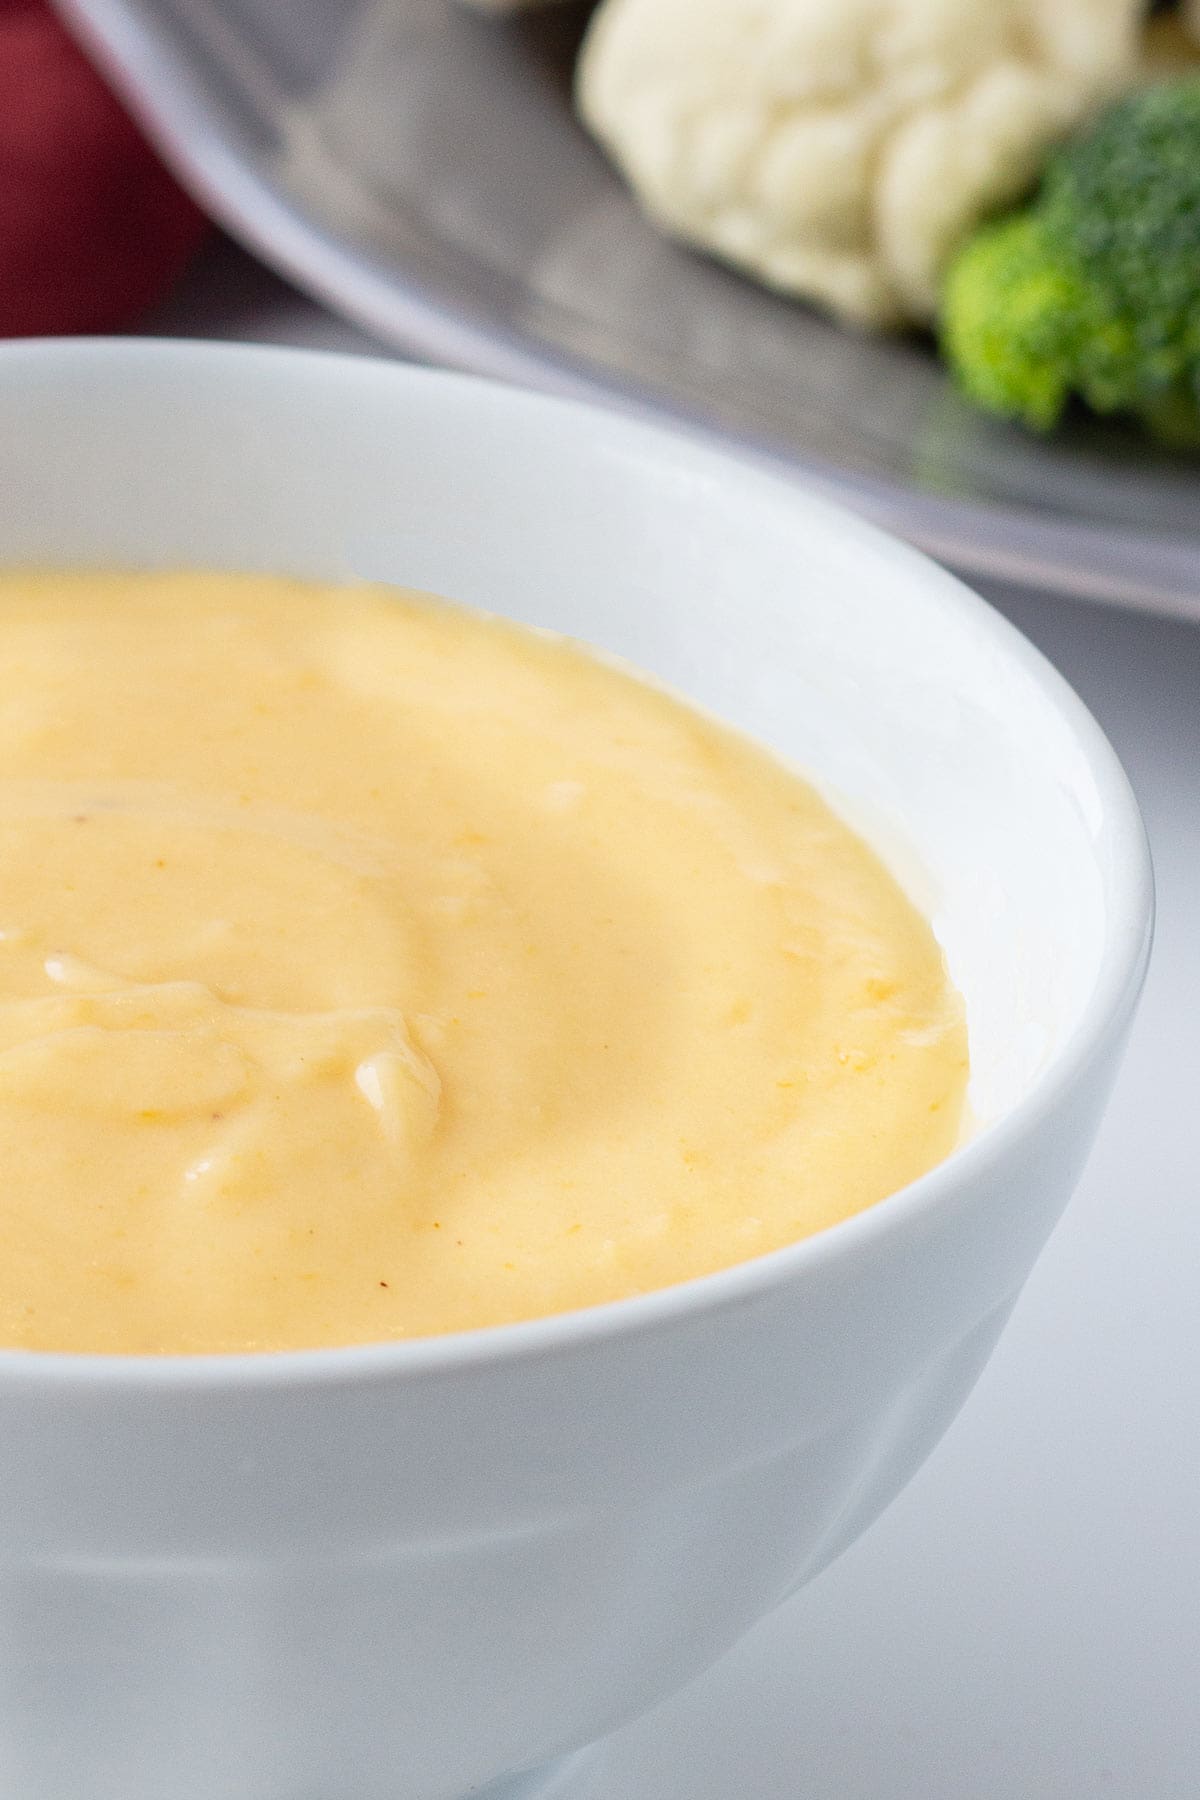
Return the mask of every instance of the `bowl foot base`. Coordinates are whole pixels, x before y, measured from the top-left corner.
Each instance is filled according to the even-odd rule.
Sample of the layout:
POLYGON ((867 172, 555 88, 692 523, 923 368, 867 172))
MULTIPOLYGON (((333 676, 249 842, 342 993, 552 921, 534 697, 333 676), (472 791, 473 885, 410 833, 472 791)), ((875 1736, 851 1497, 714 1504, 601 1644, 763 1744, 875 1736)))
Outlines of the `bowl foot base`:
POLYGON ((595 1781, 600 1760, 597 1748, 589 1748, 521 1775, 506 1778, 474 1793, 470 1800, 595 1800, 595 1781))

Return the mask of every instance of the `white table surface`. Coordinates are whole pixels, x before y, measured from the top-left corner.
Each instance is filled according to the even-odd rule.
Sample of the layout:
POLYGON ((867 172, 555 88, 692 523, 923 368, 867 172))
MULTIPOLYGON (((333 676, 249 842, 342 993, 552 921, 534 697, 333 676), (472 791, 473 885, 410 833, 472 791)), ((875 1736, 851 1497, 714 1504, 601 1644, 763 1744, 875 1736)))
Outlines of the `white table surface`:
MULTIPOLYGON (((598 1800, 1196 1800, 1200 1793, 1200 1168, 1193 1148, 1200 1111, 1200 627, 1000 588, 987 595, 1050 656, 1096 713, 1126 764, 1144 809, 1158 873, 1159 929, 1149 984, 1121 1079, 1090 1167, 973 1398, 929 1463, 881 1521, 827 1573, 754 1632, 708 1676, 614 1739, 598 1800)), ((162 334, 278 341, 369 352, 377 346, 224 245, 215 245, 148 327, 162 334)))

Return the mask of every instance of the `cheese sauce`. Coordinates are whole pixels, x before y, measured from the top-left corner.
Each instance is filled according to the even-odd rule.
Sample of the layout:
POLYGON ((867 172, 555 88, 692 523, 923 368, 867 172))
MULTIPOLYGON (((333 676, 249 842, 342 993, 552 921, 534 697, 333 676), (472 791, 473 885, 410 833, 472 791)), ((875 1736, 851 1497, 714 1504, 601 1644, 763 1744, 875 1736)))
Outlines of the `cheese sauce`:
POLYGON ((946 1156, 959 1133, 968 1065, 963 1013, 933 934, 873 854, 801 780, 756 746, 580 647, 418 596, 228 575, 7 574, 0 588, 0 1346, 115 1353, 259 1351, 401 1338, 518 1320, 631 1295, 705 1273, 799 1239, 878 1201, 946 1156))

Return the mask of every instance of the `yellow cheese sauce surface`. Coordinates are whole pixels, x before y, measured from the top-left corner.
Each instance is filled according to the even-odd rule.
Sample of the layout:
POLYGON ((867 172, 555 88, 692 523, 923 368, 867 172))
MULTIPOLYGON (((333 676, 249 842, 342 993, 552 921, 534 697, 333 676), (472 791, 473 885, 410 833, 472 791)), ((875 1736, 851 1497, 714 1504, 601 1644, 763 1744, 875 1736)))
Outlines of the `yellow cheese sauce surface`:
POLYGON ((968 1069, 962 1009, 931 931, 868 848, 795 776, 747 741, 579 647, 419 597, 235 575, 6 575, 0 588, 0 1346, 138 1354, 266 1350, 392 1339, 519 1320, 651 1290, 782 1246, 876 1202, 947 1155, 959 1132, 968 1069))

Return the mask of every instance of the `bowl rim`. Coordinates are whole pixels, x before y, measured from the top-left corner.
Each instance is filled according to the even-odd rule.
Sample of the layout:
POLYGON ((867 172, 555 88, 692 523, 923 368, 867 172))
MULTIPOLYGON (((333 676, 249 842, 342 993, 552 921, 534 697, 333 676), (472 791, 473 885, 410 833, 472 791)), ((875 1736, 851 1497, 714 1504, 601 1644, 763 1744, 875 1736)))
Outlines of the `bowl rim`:
POLYGON ((816 527, 886 559, 940 594, 999 655, 1019 665, 1066 725, 1093 778, 1101 807, 1095 839, 1102 864, 1106 925, 1102 954, 1090 995, 1069 1035, 1012 1108, 922 1176, 857 1214, 796 1242, 696 1278, 627 1298, 511 1323, 425 1337, 299 1350, 152 1355, 0 1349, 0 1386, 38 1384, 86 1390, 242 1392, 384 1380, 408 1381, 543 1357, 615 1339, 638 1337, 712 1313, 750 1304, 855 1255, 953 1203, 955 1195, 987 1178, 1064 1103, 1132 1013, 1148 963, 1154 915, 1153 873, 1145 827, 1126 772, 1094 716, 1049 660, 981 596, 927 555, 803 484, 664 426, 642 422, 590 402, 554 397, 471 374, 409 365, 386 358, 287 346, 133 338, 12 339, 0 347, 0 393, 9 370, 22 364, 161 365, 165 381, 186 366, 234 365, 240 380, 251 363, 393 382, 400 389, 442 391, 466 403, 556 417, 591 452, 606 444, 653 452, 681 472, 720 480, 724 489, 802 505, 816 527))

